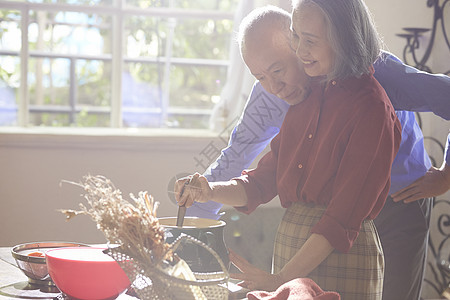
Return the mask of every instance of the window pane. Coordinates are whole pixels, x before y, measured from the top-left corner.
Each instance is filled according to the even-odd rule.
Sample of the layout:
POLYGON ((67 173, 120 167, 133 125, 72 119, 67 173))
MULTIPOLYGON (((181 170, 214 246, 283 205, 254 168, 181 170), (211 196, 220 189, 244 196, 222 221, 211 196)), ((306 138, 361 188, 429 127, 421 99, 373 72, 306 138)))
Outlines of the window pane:
POLYGON ((20 76, 19 70, 20 66, 18 56, 0 56, 0 126, 10 126, 17 125, 17 109, 18 103, 17 99, 17 94, 20 83, 20 76))
POLYGON ((191 128, 199 129, 200 128, 208 128, 209 118, 213 107, 217 102, 222 88, 225 82, 226 76, 226 67, 185 66, 174 66, 171 71, 170 88, 170 106, 175 113, 169 114, 166 126, 170 127, 191 128))
POLYGON ((39 106, 50 105, 69 105, 70 87, 70 60, 66 59, 31 58, 29 60, 29 71, 28 75, 29 93, 30 104, 39 106))
POLYGON ((32 11, 30 14, 31 21, 29 27, 29 47, 30 51, 36 50, 41 51, 63 54, 79 54, 92 55, 111 54, 111 42, 112 34, 111 29, 111 16, 103 16, 96 14, 91 14, 72 12, 56 12, 32 11))
POLYGON ((18 2, 40 3, 53 3, 57 2, 59 4, 64 4, 83 5, 93 5, 91 6, 98 5, 112 5, 113 0, 56 0, 28 0, 14 0, 18 2))
POLYGON ((21 47, 21 41, 20 18, 20 12, 12 10, 0 10, 0 49, 5 50, 19 51, 21 47))
POLYGON ((208 128, 209 124, 209 114, 191 114, 193 115, 185 114, 171 114, 173 115, 169 115, 166 125, 169 127, 176 128, 180 128, 201 129, 208 128))
POLYGON ((20 84, 20 59, 16 56, 8 55, 8 52, 16 52, 17 56, 21 46, 21 32, 20 28, 21 16, 19 11, 11 10, 0 10, 0 50, 4 52, 4 55, 0 55, 0 126, 12 126, 17 125, 18 119, 18 91, 20 84))
POLYGON ((166 21, 158 17, 128 16, 124 18, 125 36, 127 37, 125 41, 126 45, 126 56, 131 58, 142 57, 156 57, 165 55, 165 42, 168 30, 166 21))
POLYGON ((155 7, 170 7, 191 9, 214 10, 218 10, 226 12, 234 12, 237 6, 238 0, 176 0, 172 1, 156 0, 126 0, 126 4, 132 6, 144 8, 155 7))
POLYGON ((81 127, 88 126, 109 126, 111 90, 111 63, 107 62, 92 60, 58 59, 35 58, 30 60, 28 80, 29 84, 30 112, 32 114, 31 123, 37 126, 41 125, 50 126, 77 126, 81 127), (75 64, 74 72, 71 76, 71 63, 75 64))
POLYGON ((69 115, 66 113, 57 113, 57 111, 47 112, 42 112, 38 109, 32 109, 34 108, 30 109, 31 114, 30 115, 30 120, 29 120, 31 124, 43 126, 54 126, 56 127, 67 126, 70 124, 69 119, 69 115))
POLYGON ((227 11, 232 12, 234 11, 238 2, 239 1, 233 0, 178 0, 174 0, 174 6, 176 7, 196 9, 215 10, 227 11))
POLYGON ((76 66, 76 83, 77 87, 76 91, 77 97, 77 103, 78 105, 102 107, 110 107, 111 103, 111 78, 112 66, 110 61, 88 60, 78 60, 76 66))
POLYGON ((111 98, 111 78, 112 66, 110 61, 92 60, 81 60, 76 61, 76 89, 75 94, 77 95, 75 104, 77 109, 76 117, 74 122, 77 127, 106 127, 110 126, 111 98))
POLYGON ((212 109, 216 102, 217 98, 220 94, 226 79, 226 67, 189 66, 174 66, 171 71, 170 90, 170 106, 175 107, 184 107, 194 109, 212 109))
POLYGON ((198 58, 213 59, 227 59, 228 57, 229 44, 231 39, 233 26, 231 20, 195 20, 188 19, 184 20, 179 20, 176 25, 175 36, 173 44, 173 56, 176 57, 198 58))
POLYGON ((72 114, 65 108, 61 107, 60 109, 56 108, 48 109, 50 108, 42 109, 43 108, 30 109, 32 113, 30 116, 30 123, 34 124, 38 124, 42 126, 65 127, 72 126, 76 123, 76 127, 110 127, 110 120, 109 113, 106 114, 102 112, 89 112, 83 109, 77 114, 72 114))
POLYGON ((81 110, 76 116, 75 122, 77 125, 77 127, 110 127, 110 115, 109 111, 105 113, 100 112, 89 112, 86 110, 81 110))
POLYGON ((219 96, 225 82, 230 43, 232 39, 232 15, 240 0, 119 0, 127 3, 116 10, 102 11, 101 5, 116 5, 116 0, 22 0, 17 2, 15 10, 0 10, 0 126, 18 125, 18 107, 29 107, 29 112, 19 112, 35 126, 111 126, 111 110, 122 109, 123 127, 162 127, 207 128, 211 110, 219 100, 219 96), (21 47, 21 8, 29 15, 28 35, 28 47, 21 47), (25 63, 28 67, 26 86, 28 93, 26 99, 19 99, 20 81, 21 63, 25 63), (120 103, 121 108, 111 107, 116 86, 112 86, 112 78, 122 78, 121 87, 122 93, 114 104, 120 103), (123 57, 117 56, 117 46, 112 44, 119 35, 123 37, 123 57), (113 68, 123 65, 122 74, 113 74, 113 68), (114 17, 117 12, 123 19, 123 26, 112 23, 121 19, 114 17), (19 106, 19 100, 28 101, 27 105, 19 106), (130 9, 130 5, 144 9, 145 11, 130 9), (20 59, 20 50, 29 55, 20 59), (71 6, 83 5, 73 11, 71 6))
POLYGON ((122 115, 124 127, 150 127, 154 128, 160 127, 163 122, 161 105, 163 96, 161 87, 163 75, 163 68, 160 64, 138 63, 131 63, 126 65, 126 69, 122 75, 122 87, 123 113, 122 115))
POLYGON ((138 7, 142 8, 157 7, 168 7, 169 3, 169 1, 159 0, 124 0, 128 6, 138 7))
POLYGON ((70 110, 69 104, 70 102, 70 88, 69 84, 70 74, 70 60, 66 59, 31 58, 28 60, 29 64, 28 80, 29 88, 30 118, 30 123, 37 126, 66 126, 70 124, 69 120, 70 110))

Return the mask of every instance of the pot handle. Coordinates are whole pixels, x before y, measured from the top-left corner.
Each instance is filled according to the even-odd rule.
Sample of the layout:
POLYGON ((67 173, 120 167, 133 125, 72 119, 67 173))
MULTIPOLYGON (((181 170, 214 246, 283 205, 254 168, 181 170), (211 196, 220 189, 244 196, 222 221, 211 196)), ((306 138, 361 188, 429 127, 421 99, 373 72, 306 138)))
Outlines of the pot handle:
POLYGON ((211 248, 211 247, 187 234, 181 233, 179 237, 172 243, 170 245, 171 248, 174 253, 180 244, 182 242, 181 241, 185 240, 189 242, 199 245, 204 248, 212 254, 218 262, 227 280, 229 277, 228 269, 225 266, 222 260, 219 256, 216 251, 211 248))
POLYGON ((214 249, 216 246, 217 240, 216 242, 216 237, 214 233, 210 231, 206 231, 208 232, 201 233, 199 237, 200 240, 202 241, 206 241, 206 244, 210 247, 214 249))

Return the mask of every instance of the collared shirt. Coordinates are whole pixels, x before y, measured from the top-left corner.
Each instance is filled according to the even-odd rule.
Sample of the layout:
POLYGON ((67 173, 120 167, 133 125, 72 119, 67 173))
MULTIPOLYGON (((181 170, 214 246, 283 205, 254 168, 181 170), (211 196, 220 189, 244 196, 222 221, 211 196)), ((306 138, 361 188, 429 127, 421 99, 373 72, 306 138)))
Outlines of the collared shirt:
MULTIPOLYGON (((243 170, 249 167, 258 154, 264 150, 271 140, 278 132, 289 106, 286 102, 264 90, 259 82, 256 82, 252 90, 240 119, 232 132, 228 147, 224 149, 216 161, 206 170, 205 175, 209 181, 218 181, 227 180, 240 175, 243 170)), ((374 65, 375 71, 374 77, 379 81, 386 91, 395 109, 400 110, 409 110, 421 112, 433 112, 446 120, 450 120, 450 77, 446 76, 421 72, 414 68, 403 64, 399 59, 392 55, 386 54, 386 59, 377 61, 374 65)), ((429 158, 423 146, 423 136, 412 112, 396 112, 402 125, 402 142, 397 156, 393 163, 390 194, 394 193, 410 184, 425 174, 431 165, 429 158)), ((206 203, 196 203, 186 211, 188 215, 215 219, 219 218, 218 212, 223 205, 211 201, 206 203)), ((450 165, 450 134, 446 147, 445 161, 450 165)))
POLYGON ((373 219, 377 216, 384 204, 389 190, 391 166, 401 141, 401 127, 393 108, 384 90, 372 75, 364 75, 360 78, 351 78, 343 80, 332 81, 325 91, 317 84, 313 84, 310 96, 302 102, 289 108, 279 133, 271 143, 271 151, 260 160, 256 169, 243 172, 243 176, 236 178, 244 185, 249 203, 246 207, 235 207, 241 211, 249 214, 259 205, 270 201, 278 194, 283 207, 287 208, 294 202, 311 203, 327 207, 320 221, 313 227, 312 232, 321 234, 330 242, 333 247, 343 252, 348 251, 359 232, 362 222, 366 219, 373 219))

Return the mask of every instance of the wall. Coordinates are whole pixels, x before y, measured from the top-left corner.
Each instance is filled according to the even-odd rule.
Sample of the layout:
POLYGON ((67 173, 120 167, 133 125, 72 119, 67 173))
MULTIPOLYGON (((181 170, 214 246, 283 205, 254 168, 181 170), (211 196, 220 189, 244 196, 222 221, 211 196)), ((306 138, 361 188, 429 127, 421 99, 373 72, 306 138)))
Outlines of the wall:
POLYGON ((195 133, 178 133, 167 136, 156 133, 144 136, 130 132, 123 132, 119 134, 86 132, 64 136, 55 132, 45 133, 40 129, 24 131, 28 133, 17 134, 13 132, 0 134, 0 165, 2 171, 0 175, 0 245, 7 246, 25 242, 51 240, 65 240, 85 242, 104 242, 103 236, 89 219, 83 215, 65 223, 63 215, 55 210, 63 208, 78 208, 78 203, 84 202, 81 188, 68 184, 61 184, 61 180, 79 182, 85 174, 103 175, 111 179, 127 199, 130 192, 149 191, 161 205, 158 211, 158 216, 176 216, 177 206, 168 199, 173 186, 168 186, 174 176, 181 173, 203 171, 196 164, 195 157, 203 159, 200 154, 210 142, 215 142, 218 147, 223 147, 215 134, 201 136, 195 133))
MULTIPOLYGON (((80 188, 67 184, 61 184, 61 180, 80 181, 85 174, 101 174, 110 178, 123 193, 126 198, 130 192, 136 193, 146 189, 161 203, 158 216, 175 216, 177 208, 175 204, 170 201, 171 181, 176 174, 203 170, 194 159, 206 159, 204 151, 212 142, 216 151, 225 145, 216 133, 203 133, 182 131, 172 132, 169 136, 166 131, 147 132, 96 130, 77 131, 69 135, 62 135, 56 130, 37 129, 10 129, 1 129, 0 140, 0 246, 10 246, 20 243, 35 241, 56 240, 75 241, 89 243, 104 242, 104 238, 87 217, 81 216, 69 222, 65 221, 63 215, 55 210, 62 208, 77 208, 78 203, 83 202, 80 188)), ((401 58, 405 41, 394 35, 400 32, 402 27, 431 27, 432 10, 426 7, 426 1, 382 0, 366 0, 373 14, 380 32, 383 36, 388 49, 401 58)), ((448 122, 428 114, 424 116, 424 134, 434 136, 444 142, 450 125, 448 122)), ((432 60, 432 68, 439 72, 450 60, 449 53, 438 49, 432 60)), ((431 152, 437 151, 433 145, 427 145, 431 152)), ((442 35, 437 42, 443 44, 442 35)), ((450 20, 448 10, 445 17, 450 20)), ((443 161, 439 158, 438 165, 443 161)), ((437 152, 436 157, 442 155, 437 152)))
POLYGON ((78 209, 79 203, 86 203, 81 195, 84 191, 79 187, 62 181, 80 182, 85 175, 103 175, 112 180, 116 187, 121 190, 124 198, 130 199, 129 194, 147 190, 159 203, 158 216, 176 216, 177 205, 171 200, 174 180, 184 174, 203 171, 210 161, 218 156, 226 141, 216 133, 199 131, 164 131, 138 132, 130 130, 117 131, 88 129, 82 131, 78 130, 69 135, 61 135, 60 130, 42 129, 38 128, 21 130, 4 128, 0 135, 0 246, 11 246, 25 242, 58 240, 92 243, 101 243, 105 241, 101 233, 87 216, 79 216, 67 222, 58 209, 78 209))

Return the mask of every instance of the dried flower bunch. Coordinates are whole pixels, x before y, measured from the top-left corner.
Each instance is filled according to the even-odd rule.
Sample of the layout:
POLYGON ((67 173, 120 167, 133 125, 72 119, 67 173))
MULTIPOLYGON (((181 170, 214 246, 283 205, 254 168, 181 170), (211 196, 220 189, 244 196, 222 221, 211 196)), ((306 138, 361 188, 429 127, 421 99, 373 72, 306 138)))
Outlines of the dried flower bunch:
POLYGON ((132 193, 130 196, 134 203, 131 203, 123 198, 120 190, 116 189, 112 182, 103 176, 93 176, 87 175, 81 183, 67 182, 82 187, 85 191, 84 196, 88 205, 80 204, 81 210, 61 210, 68 220, 80 214, 88 215, 96 222, 98 229, 102 231, 109 243, 119 244, 119 247, 109 247, 107 254, 114 258, 125 272, 132 283, 133 289, 140 299, 146 300, 199 299, 228 299, 228 290, 225 286, 229 277, 227 270, 216 253, 206 245, 186 235, 180 237, 170 245, 164 242, 164 227, 160 225, 156 215, 158 204, 147 192, 140 192, 136 198, 132 193), (193 273, 187 263, 173 253, 184 239, 199 245, 212 253, 221 264, 223 272, 203 273, 193 273))
POLYGON ((146 192, 139 192, 138 197, 130 194, 131 199, 134 201, 134 205, 128 201, 123 199, 121 191, 115 187, 111 181, 103 176, 88 176, 83 177, 84 181, 80 183, 68 182, 82 187, 85 191, 84 197, 87 201, 89 207, 80 203, 81 211, 67 210, 61 210, 66 216, 68 220, 79 214, 85 214, 89 216, 96 222, 98 229, 102 231, 109 243, 119 244, 122 251, 131 257, 145 264, 158 264, 162 261, 167 260, 171 261, 173 258, 173 253, 169 244, 164 242, 164 228, 160 225, 156 215, 156 211, 159 203, 154 201, 153 197, 146 192))

